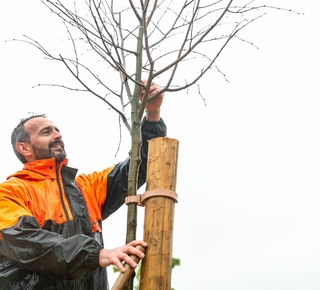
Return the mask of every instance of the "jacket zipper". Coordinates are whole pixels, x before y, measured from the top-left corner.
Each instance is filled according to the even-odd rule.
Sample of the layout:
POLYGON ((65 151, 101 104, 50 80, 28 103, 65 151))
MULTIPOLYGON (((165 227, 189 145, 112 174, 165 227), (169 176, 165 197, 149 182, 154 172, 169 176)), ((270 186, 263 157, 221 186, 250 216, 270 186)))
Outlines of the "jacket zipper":
MULTIPOLYGON (((74 233, 73 228, 71 225, 70 218, 64 201, 63 196, 62 186, 61 186, 59 170, 59 166, 57 164, 56 168, 56 172, 57 182, 59 190, 60 197, 63 209, 65 213, 67 219, 67 223, 69 231, 69 237, 74 236, 74 233)), ((79 289, 79 282, 77 278, 75 281, 74 279, 74 284, 75 290, 79 289)), ((60 170, 61 171, 62 167, 60 170)))
POLYGON ((62 188, 60 180, 60 176, 58 166, 57 164, 56 169, 56 177, 59 190, 60 197, 63 209, 67 219, 67 223, 69 231, 69 235, 70 237, 74 235, 74 232, 72 227, 71 224, 69 215, 64 201, 62 188))

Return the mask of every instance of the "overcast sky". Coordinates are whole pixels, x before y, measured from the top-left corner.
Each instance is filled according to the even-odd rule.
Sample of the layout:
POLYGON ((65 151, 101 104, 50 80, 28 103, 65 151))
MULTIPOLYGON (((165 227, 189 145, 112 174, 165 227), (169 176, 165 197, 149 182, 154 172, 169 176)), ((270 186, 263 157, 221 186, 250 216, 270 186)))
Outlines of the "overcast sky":
MULTIPOLYGON (((319 17, 320 5, 318 1, 276 1, 278 7, 286 7, 305 14, 272 11, 248 28, 243 35, 260 49, 234 41, 224 52, 218 62, 219 68, 227 75, 228 83, 221 75, 211 72, 201 81, 201 89, 206 105, 196 91, 166 94, 162 110, 162 116, 168 127, 168 137, 179 140, 179 159, 177 182, 178 202, 175 209, 173 256, 181 259, 181 266, 174 269, 172 275, 172 286, 176 290, 195 289, 240 290, 303 290, 320 289, 320 234, 319 230, 320 214, 320 152, 319 128, 320 124, 319 55, 319 17)), ((39 1, 18 0, 2 2, 0 42, 1 71, 0 126, 1 134, 0 179, 4 180, 10 174, 23 168, 12 152, 10 145, 10 133, 25 112, 36 111, 46 112, 48 116, 61 130, 71 166, 79 168, 79 172, 89 172, 101 169, 125 158, 130 147, 129 139, 124 135, 120 152, 116 154, 119 140, 117 117, 99 99, 61 89, 49 87, 31 88, 36 84, 58 82, 67 76, 63 67, 44 59, 43 55, 33 47, 21 43, 4 41, 27 34, 39 40, 55 39, 60 34, 55 25, 60 22, 51 15, 39 1), (48 20, 52 26, 48 29, 48 20)), ((124 206, 105 222, 105 243, 108 248, 119 246, 125 242, 126 207, 124 206)), ((142 238, 143 209, 139 209, 139 225, 138 238, 142 238)), ((115 280, 110 268, 110 285, 115 280)))

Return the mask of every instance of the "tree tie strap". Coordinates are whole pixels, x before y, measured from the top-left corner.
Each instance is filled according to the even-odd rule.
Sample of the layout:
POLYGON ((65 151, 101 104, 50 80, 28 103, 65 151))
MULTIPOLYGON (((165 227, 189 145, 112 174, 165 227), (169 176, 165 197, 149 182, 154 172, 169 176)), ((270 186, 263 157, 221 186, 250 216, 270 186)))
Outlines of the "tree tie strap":
POLYGON ((127 196, 125 199, 125 204, 127 205, 133 203, 137 204, 139 206, 144 206, 144 204, 145 200, 151 197, 168 197, 172 199, 176 204, 178 201, 178 197, 177 193, 171 190, 167 189, 153 189, 147 191, 142 194, 138 194, 133 196, 127 196))

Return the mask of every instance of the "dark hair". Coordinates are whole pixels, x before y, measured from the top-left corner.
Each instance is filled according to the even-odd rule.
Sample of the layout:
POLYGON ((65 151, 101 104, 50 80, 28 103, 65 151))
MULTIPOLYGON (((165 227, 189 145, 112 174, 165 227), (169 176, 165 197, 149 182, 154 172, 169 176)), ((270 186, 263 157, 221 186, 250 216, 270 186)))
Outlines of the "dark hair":
POLYGON ((16 144, 19 142, 30 142, 30 137, 29 132, 25 131, 24 124, 29 120, 37 117, 41 117, 46 118, 46 115, 43 113, 30 113, 29 112, 30 116, 26 118, 20 119, 20 123, 16 126, 12 132, 11 137, 11 144, 14 151, 14 152, 18 158, 23 164, 27 162, 27 161, 23 155, 16 149, 16 144))

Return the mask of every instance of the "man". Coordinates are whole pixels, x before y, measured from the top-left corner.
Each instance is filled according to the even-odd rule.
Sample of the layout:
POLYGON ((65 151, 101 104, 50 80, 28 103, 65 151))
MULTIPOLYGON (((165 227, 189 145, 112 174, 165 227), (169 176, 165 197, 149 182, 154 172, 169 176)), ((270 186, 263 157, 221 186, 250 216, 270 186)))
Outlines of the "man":
MULTIPOLYGON (((143 241, 133 241, 127 245, 112 250, 104 249, 102 235, 102 221, 119 208, 124 202, 127 189, 127 181, 130 158, 102 171, 76 176, 77 170, 67 166, 66 152, 60 131, 45 115, 35 115, 21 121, 12 133, 11 140, 14 152, 24 165, 23 170, 15 173, 0 185, 0 289, 86 289, 109 289, 106 268, 113 263, 121 272, 125 271, 122 261, 133 267, 137 266, 129 256, 131 254, 143 258, 144 254, 134 247, 139 244, 146 248, 147 244, 143 241)), ((140 169, 138 179, 139 187, 145 182, 147 151, 147 140, 166 135, 166 125, 160 117, 160 109, 163 98, 163 93, 146 104, 147 114, 141 125, 142 143, 140 169)), ((160 91, 159 87, 153 83, 150 89, 150 96, 160 91)))

